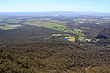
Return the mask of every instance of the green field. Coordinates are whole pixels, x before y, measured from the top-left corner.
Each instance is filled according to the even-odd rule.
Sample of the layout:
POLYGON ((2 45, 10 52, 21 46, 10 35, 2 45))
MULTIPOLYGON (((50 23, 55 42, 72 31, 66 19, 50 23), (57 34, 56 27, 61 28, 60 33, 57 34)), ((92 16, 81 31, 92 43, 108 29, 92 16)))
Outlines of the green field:
MULTIPOLYGON (((78 36, 86 38, 86 36, 80 32, 75 31, 69 27, 65 25, 68 25, 65 23, 68 23, 68 21, 63 21, 55 20, 51 20, 51 18, 30 18, 32 19, 28 19, 24 22, 23 23, 23 24, 34 25, 32 26, 42 27, 49 28, 55 30, 62 31, 63 32, 72 33, 78 35, 78 36)), ((1 26, 0 27, 1 30, 6 30, 15 29, 19 27, 7 27, 10 25, 8 23, 16 24, 22 22, 22 20, 18 19, 9 19, 4 22, 9 22, 7 23, 0 23, 0 25, 3 25, 1 26)), ((0 19, 1 22, 3 19, 0 19)))
POLYGON ((86 38, 86 36, 84 34, 77 32, 73 30, 69 27, 66 26, 67 21, 63 21, 65 22, 56 20, 51 20, 47 18, 48 19, 42 19, 44 18, 40 19, 36 19, 32 20, 34 19, 28 20, 25 22, 23 23, 26 24, 31 25, 39 27, 44 27, 56 30, 64 32, 72 33, 78 35, 78 36, 86 38))
POLYGON ((9 19, 5 22, 12 23, 19 23, 23 20, 13 19, 9 19))

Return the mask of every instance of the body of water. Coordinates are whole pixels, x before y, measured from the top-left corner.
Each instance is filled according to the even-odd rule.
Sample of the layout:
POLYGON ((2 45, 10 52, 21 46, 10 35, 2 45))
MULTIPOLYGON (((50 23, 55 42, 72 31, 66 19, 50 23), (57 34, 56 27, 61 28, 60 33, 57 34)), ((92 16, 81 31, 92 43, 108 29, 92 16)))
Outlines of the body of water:
POLYGON ((62 38, 63 40, 67 40, 71 38, 62 38))
POLYGON ((10 25, 7 27, 18 27, 22 25, 20 25, 10 25))

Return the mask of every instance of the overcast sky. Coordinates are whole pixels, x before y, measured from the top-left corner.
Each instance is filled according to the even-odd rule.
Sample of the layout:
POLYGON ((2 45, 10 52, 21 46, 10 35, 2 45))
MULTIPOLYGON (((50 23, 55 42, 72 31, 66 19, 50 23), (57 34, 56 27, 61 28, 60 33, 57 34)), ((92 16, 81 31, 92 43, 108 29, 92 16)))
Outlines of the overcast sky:
POLYGON ((34 12, 49 11, 69 11, 84 12, 110 12, 110 0, 0 0, 0 12, 34 12))

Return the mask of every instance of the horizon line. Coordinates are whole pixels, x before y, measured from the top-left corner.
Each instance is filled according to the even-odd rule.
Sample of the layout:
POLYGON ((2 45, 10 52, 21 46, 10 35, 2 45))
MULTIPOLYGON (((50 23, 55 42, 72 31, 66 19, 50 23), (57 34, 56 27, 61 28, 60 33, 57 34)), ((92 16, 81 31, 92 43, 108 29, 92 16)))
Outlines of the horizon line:
POLYGON ((81 13, 110 13, 110 12, 97 12, 93 11, 95 12, 89 11, 11 11, 7 12, 3 11, 5 12, 0 12, 1 13, 30 13, 43 12, 68 12, 81 13))

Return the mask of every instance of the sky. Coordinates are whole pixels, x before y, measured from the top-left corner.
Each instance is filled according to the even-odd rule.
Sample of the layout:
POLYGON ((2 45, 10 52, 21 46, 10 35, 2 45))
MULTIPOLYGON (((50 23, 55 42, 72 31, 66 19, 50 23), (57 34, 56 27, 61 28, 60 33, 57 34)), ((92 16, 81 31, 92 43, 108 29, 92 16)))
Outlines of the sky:
POLYGON ((110 0, 0 0, 0 12, 41 12, 56 11, 67 11, 82 12, 106 12, 110 13, 110 0))

